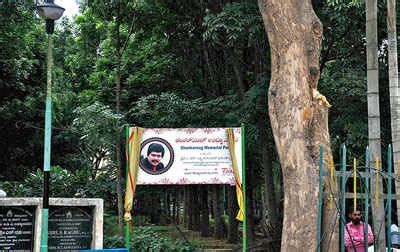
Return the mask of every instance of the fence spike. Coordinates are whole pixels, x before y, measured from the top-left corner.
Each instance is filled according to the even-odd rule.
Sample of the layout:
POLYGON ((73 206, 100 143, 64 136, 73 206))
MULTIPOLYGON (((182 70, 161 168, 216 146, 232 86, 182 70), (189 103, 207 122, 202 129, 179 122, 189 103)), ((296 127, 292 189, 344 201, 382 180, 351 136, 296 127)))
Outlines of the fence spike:
POLYGON ((353 192, 354 200, 353 198, 354 202, 354 211, 358 210, 357 209, 357 162, 355 157, 353 160, 353 192))

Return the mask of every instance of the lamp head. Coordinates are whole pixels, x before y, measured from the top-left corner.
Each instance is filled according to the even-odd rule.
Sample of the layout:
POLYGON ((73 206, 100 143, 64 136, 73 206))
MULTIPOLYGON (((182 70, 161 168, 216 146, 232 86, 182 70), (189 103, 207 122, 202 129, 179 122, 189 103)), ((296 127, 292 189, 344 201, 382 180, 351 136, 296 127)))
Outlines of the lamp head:
POLYGON ((54 30, 54 21, 60 18, 65 10, 64 8, 56 4, 54 4, 54 0, 46 0, 46 2, 42 4, 38 4, 37 7, 38 12, 39 16, 46 20, 46 30, 48 34, 52 34, 54 30))

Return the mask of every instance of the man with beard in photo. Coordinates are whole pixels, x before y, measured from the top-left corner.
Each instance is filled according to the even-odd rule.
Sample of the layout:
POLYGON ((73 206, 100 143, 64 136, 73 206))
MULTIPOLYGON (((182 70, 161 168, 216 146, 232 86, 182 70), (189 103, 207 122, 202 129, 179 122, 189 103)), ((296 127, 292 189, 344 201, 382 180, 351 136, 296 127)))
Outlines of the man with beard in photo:
MULTIPOLYGON (((344 233, 345 233, 345 248, 346 246, 348 252, 362 252, 367 251, 364 245, 364 223, 361 219, 361 212, 358 210, 354 210, 350 215, 351 221, 348 223, 346 225, 344 233)), ((368 233, 367 237, 369 245, 373 243, 374 241, 372 230, 369 224, 368 225, 368 233)))

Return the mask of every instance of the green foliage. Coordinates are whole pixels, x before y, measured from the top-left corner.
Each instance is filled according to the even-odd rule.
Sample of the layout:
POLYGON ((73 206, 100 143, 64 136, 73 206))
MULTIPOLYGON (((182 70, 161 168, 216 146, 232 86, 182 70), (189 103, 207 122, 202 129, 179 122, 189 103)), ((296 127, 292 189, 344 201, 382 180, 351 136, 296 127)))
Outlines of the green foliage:
POLYGON ((133 250, 138 251, 144 250, 155 251, 194 251, 194 248, 189 244, 181 240, 174 240, 174 241, 162 236, 151 229, 151 227, 135 227, 132 232, 131 247, 133 250))
POLYGON ((329 98, 333 105, 330 112, 330 126, 333 149, 339 150, 341 143, 345 141, 351 150, 362 153, 368 142, 367 113, 366 87, 364 73, 356 69, 346 68, 339 68, 341 61, 331 62, 326 68, 322 75, 320 83, 320 88, 329 98))
MULTIPOLYGON (((85 185, 87 182, 86 180, 87 176, 81 172, 72 173, 58 166, 52 166, 51 169, 50 183, 51 187, 50 194, 53 197, 72 197, 76 194, 78 189, 85 185)), ((15 197, 41 197, 43 193, 43 171, 39 169, 35 173, 31 173, 26 177, 22 183, 2 182, 1 187, 7 192, 8 196, 15 197)))
MULTIPOLYGON (((94 181, 90 177, 90 171, 85 169, 72 172, 57 166, 52 166, 50 174, 50 197, 72 197, 95 198, 102 198, 111 201, 106 204, 108 207, 114 199, 116 193, 114 187, 110 183, 110 178, 106 175, 100 175, 94 181)), ((23 182, 10 182, 8 181, 0 183, 0 187, 11 197, 42 197, 43 193, 43 171, 39 169, 34 173, 27 175, 23 182)))
POLYGON ((38 137, 39 133, 35 128, 41 120, 40 114, 42 105, 41 78, 43 61, 45 50, 42 50, 45 46, 46 37, 41 26, 38 25, 38 20, 34 14, 34 6, 33 1, 27 1, 24 5, 14 1, 2 1, 0 11, 0 116, 0 140, 1 144, 0 149, 2 156, 0 159, 0 165, 7 168, 0 175, 0 179, 11 178, 21 178, 34 167, 39 165, 40 160, 39 155, 35 155, 41 147, 39 142, 43 139, 38 137))
POLYGON ((336 11, 340 11, 346 8, 362 7, 364 3, 364 1, 360 0, 344 0, 346 1, 340 0, 328 0, 326 1, 329 7, 333 7, 336 11))
MULTIPOLYGON (((125 247, 125 241, 123 237, 118 235, 110 236, 109 236, 106 234, 105 233, 104 240, 104 245, 103 243, 104 248, 121 248, 125 247)), ((115 226, 117 222, 115 222, 114 224, 115 226)))
MULTIPOLYGON (((180 239, 173 240, 155 231, 154 231, 152 227, 134 227, 131 236, 130 247, 132 251, 167 251, 186 252, 195 251, 194 247, 185 241, 180 239)), ((122 247, 126 246, 123 237, 116 235, 112 236, 105 236, 104 247, 109 248, 122 247)))
POLYGON ((233 47, 251 47, 260 36, 265 35, 263 21, 257 5, 255 3, 244 2, 240 3, 234 3, 225 5, 220 13, 215 14, 208 10, 203 23, 206 29, 203 35, 204 39, 218 45, 233 47))
MULTIPOLYGON (((85 141, 87 145, 98 146, 105 146, 112 145, 115 138, 114 136, 116 131, 121 130, 123 122, 123 116, 115 113, 113 111, 110 107, 97 102, 86 107, 78 107, 74 110, 75 118, 73 122, 73 128, 81 134, 81 140, 85 141)), ((110 152, 113 148, 107 147, 110 152)))
POLYGON ((72 123, 72 129, 79 135, 80 143, 83 149, 82 153, 89 162, 86 164, 93 167, 93 176, 96 175, 97 170, 101 168, 100 165, 102 161, 106 161, 113 166, 113 158, 116 149, 115 144, 115 132, 123 132, 123 116, 115 113, 113 111, 110 107, 97 102, 85 107, 77 107, 74 111, 75 118, 72 123))
POLYGON ((130 119, 145 127, 214 127, 227 125, 236 126, 240 126, 240 120, 237 116, 235 109, 239 107, 237 96, 227 96, 208 101, 201 99, 195 99, 189 100, 181 97, 173 93, 163 93, 160 95, 150 95, 139 99, 132 107, 129 113, 132 119, 130 119))

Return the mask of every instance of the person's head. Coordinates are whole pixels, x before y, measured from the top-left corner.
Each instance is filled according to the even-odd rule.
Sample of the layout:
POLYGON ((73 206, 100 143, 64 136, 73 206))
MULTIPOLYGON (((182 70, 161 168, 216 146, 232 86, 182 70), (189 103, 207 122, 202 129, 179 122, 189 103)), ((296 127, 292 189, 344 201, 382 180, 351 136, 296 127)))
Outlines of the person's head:
POLYGON ((360 223, 362 215, 361 217, 361 211, 359 210, 354 210, 350 215, 351 220, 353 224, 358 225, 360 223))
POLYGON ((152 166, 157 166, 161 161, 164 155, 164 149, 162 145, 157 143, 152 143, 148 148, 147 154, 147 158, 150 164, 154 165, 152 166))

